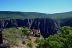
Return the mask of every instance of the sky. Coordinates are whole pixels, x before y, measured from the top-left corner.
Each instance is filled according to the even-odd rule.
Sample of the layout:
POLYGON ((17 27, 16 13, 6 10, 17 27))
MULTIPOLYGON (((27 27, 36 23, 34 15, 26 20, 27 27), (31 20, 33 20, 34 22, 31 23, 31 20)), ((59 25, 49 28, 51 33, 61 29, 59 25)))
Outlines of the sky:
POLYGON ((53 13, 57 13, 64 12, 72 11, 72 0, 0 0, 0 11, 15 11, 28 12, 36 12, 47 13, 51 13, 49 14, 53 13))

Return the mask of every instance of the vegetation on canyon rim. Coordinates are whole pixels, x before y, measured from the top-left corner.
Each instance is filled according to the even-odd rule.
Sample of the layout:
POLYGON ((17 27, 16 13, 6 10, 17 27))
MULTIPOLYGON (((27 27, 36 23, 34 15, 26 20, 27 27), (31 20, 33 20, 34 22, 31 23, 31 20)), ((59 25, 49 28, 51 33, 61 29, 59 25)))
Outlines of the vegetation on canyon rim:
MULTIPOLYGON (((72 27, 66 26, 62 27, 61 26, 60 32, 56 33, 58 34, 51 35, 47 38, 39 38, 41 37, 37 38, 37 40, 33 43, 37 44, 36 47, 37 48, 49 48, 47 47, 52 48, 72 48, 72 27)), ((3 30, 3 35, 5 42, 7 40, 8 45, 13 46, 17 45, 15 46, 17 46, 18 42, 22 39, 23 39, 22 36, 25 35, 23 36, 27 35, 28 35, 28 34, 31 30, 31 29, 24 27, 19 28, 21 29, 12 28, 8 28, 3 30)), ((29 42, 27 44, 28 47, 32 48, 32 42, 29 38, 29 42)))

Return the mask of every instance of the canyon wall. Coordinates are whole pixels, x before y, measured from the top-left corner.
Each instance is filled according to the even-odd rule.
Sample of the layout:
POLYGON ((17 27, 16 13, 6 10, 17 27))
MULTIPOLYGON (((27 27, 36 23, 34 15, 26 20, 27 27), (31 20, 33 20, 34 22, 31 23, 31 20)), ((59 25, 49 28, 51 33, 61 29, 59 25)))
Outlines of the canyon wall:
POLYGON ((64 26, 64 25, 66 26, 70 25, 68 26, 72 26, 72 22, 71 19, 66 20, 68 19, 62 19, 60 22, 56 20, 47 18, 37 18, 35 19, 26 19, 22 20, 20 19, 16 19, 4 20, 0 20, 0 28, 4 28, 17 27, 24 27, 22 26, 28 27, 32 29, 36 29, 40 30, 42 36, 44 37, 48 37, 50 34, 54 34, 58 32, 60 27, 60 26, 64 26))

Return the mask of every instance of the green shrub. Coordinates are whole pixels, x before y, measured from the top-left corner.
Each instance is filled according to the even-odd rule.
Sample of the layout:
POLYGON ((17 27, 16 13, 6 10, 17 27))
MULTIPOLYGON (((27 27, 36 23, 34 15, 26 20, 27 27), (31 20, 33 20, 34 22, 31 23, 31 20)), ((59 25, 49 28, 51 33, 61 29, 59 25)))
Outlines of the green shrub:
POLYGON ((58 34, 50 35, 48 38, 42 39, 39 41, 37 48, 72 48, 72 27, 66 26, 64 26, 64 28, 63 26, 58 34))
POLYGON ((32 43, 30 39, 28 43, 27 42, 27 47, 30 48, 32 48, 32 43))

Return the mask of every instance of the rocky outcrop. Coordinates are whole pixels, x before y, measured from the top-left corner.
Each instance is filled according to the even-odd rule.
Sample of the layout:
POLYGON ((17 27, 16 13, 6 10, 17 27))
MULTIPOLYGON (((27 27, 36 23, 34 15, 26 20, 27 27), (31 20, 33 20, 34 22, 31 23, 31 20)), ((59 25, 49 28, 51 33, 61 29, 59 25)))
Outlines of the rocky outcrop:
POLYGON ((41 19, 38 18, 36 19, 23 19, 25 20, 16 19, 4 20, 0 20, 0 28, 4 28, 15 27, 19 27, 23 26, 28 27, 32 29, 40 30, 42 36, 43 34, 43 37, 47 37, 51 34, 53 34, 57 33, 58 29, 58 25, 56 21, 52 19, 44 18, 39 18, 41 19))
POLYGON ((35 19, 31 27, 33 29, 38 29, 39 31, 39 28, 42 36, 43 34, 43 37, 47 37, 51 34, 53 34, 57 33, 59 27, 58 26, 58 25, 56 21, 52 19, 47 19, 49 18, 45 19, 47 18, 43 19, 45 18, 41 19, 35 19))
POLYGON ((26 19, 22 20, 20 19, 16 19, 4 20, 0 20, 0 28, 4 28, 15 27, 22 27, 20 26, 24 27, 22 26, 28 27, 32 29, 40 30, 42 36, 43 34, 43 37, 47 37, 51 34, 54 34, 58 32, 61 25, 62 26, 72 26, 72 19, 68 18, 70 19, 62 19, 59 21, 53 19, 47 18, 37 18, 35 19, 26 19))

